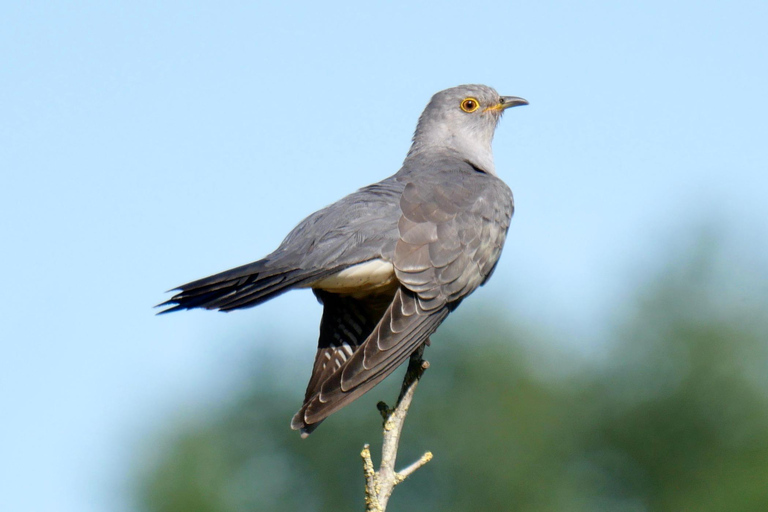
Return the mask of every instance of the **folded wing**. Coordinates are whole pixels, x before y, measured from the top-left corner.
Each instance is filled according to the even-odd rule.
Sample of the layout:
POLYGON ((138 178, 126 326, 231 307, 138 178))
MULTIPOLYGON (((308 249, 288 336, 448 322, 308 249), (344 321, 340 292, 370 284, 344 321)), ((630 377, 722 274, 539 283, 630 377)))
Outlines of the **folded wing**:
MULTIPOLYGON (((486 280, 498 260, 512 213, 512 200, 510 191, 501 181, 486 175, 478 176, 473 173, 442 173, 431 179, 406 184, 400 200, 401 216, 398 224, 399 236, 394 253, 393 262, 399 286, 378 323, 363 341, 357 336, 347 338, 341 333, 338 345, 344 352, 332 366, 326 365, 320 374, 317 361, 303 406, 293 418, 292 427, 308 434, 325 418, 365 393, 391 373, 421 345, 460 302, 486 280)), ((327 308, 323 320, 330 322, 333 315, 327 308)), ((320 359, 323 342, 321 334, 320 359)))

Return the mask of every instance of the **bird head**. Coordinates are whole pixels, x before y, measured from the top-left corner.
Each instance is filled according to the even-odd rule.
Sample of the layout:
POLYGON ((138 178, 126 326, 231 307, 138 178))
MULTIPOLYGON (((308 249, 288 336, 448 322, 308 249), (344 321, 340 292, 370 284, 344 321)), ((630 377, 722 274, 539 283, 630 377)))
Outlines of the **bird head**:
POLYGON ((440 91, 434 95, 419 118, 409 156, 425 150, 445 148, 459 153, 471 163, 490 174, 495 174, 491 146, 495 129, 504 111, 508 108, 529 104, 526 100, 513 96, 502 96, 492 88, 484 85, 463 85, 440 91))

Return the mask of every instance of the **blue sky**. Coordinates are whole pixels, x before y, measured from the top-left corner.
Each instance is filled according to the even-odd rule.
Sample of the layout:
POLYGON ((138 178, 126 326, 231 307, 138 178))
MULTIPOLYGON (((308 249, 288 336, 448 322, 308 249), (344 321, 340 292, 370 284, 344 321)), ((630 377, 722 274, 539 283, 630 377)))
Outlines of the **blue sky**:
POLYGON ((764 2, 479 2, 301 3, 267 5, 261 2, 22 2, 0 6, 0 221, 4 291, 0 296, 2 357, 0 361, 0 494, 7 510, 85 512, 128 510, 120 484, 145 435, 217 396, 237 379, 234 363, 268 341, 295 340, 297 361, 310 368, 320 310, 309 292, 291 294, 256 309, 228 315, 200 311, 155 318, 151 308, 169 287, 263 257, 302 217, 352 191, 394 173, 405 155, 417 117, 433 92, 462 83, 487 83, 503 94, 526 97, 532 104, 506 113, 494 143, 497 170, 515 192, 517 208, 503 257, 492 282, 477 294, 507 307, 511 315, 569 334, 570 350, 584 350, 579 337, 603 322, 611 305, 632 294, 635 276, 657 265, 667 246, 706 222, 721 227, 756 267, 768 258, 768 30, 768 5, 764 2))

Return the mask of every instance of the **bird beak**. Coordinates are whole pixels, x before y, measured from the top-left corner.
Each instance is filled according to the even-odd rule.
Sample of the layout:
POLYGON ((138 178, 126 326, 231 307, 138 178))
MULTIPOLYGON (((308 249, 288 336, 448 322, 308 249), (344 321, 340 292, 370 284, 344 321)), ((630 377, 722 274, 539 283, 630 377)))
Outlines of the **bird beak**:
POLYGON ((486 111, 491 110, 498 111, 502 111, 508 108, 517 106, 528 105, 529 103, 528 101, 522 98, 514 96, 502 96, 499 103, 485 109, 486 111))

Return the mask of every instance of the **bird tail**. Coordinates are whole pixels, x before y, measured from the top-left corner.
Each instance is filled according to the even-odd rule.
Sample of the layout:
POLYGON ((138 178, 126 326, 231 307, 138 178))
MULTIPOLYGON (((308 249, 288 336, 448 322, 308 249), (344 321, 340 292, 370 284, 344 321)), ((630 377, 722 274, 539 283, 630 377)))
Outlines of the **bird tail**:
POLYGON ((170 291, 179 291, 172 298, 155 307, 168 307, 157 314, 163 314, 185 309, 202 308, 224 311, 252 307, 267 301, 293 288, 307 286, 317 280, 337 272, 339 269, 305 269, 275 265, 267 259, 258 261, 179 286, 170 291))
POLYGON ((363 395, 390 374, 412 354, 436 329, 455 306, 449 304, 428 312, 422 309, 415 294, 407 290, 400 288, 383 316, 366 340, 355 349, 354 353, 335 369, 322 383, 318 383, 315 394, 306 397, 303 405, 292 419, 291 428, 302 432, 302 437, 306 437, 328 416, 363 395))

